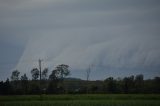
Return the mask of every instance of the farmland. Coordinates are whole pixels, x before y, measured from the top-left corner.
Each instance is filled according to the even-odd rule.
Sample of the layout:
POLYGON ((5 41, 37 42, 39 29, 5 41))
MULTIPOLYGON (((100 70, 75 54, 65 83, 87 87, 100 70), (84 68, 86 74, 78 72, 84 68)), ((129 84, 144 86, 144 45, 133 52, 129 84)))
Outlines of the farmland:
POLYGON ((36 95, 25 95, 19 96, 21 95, 11 96, 0 96, 0 106, 36 106, 34 105, 43 106, 159 106, 160 104, 160 95, 152 94, 78 94, 76 95, 40 95, 42 96, 36 95))

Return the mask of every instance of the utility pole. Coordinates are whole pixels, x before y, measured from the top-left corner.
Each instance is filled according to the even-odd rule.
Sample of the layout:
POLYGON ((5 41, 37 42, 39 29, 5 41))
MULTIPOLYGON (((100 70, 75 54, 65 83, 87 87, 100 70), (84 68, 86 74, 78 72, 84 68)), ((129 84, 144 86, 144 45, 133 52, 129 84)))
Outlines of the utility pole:
POLYGON ((91 70, 92 69, 94 65, 92 64, 90 65, 89 66, 89 67, 86 71, 87 76, 86 74, 87 78, 87 82, 88 81, 90 76, 91 70))
POLYGON ((39 65, 40 77, 40 83, 41 81, 41 64, 42 60, 40 58, 39 60, 39 65))
POLYGON ((88 82, 91 70, 91 69, 90 65, 89 68, 87 70, 87 82, 88 82))
POLYGON ((41 96, 42 92, 42 87, 41 83, 42 85, 41 80, 41 66, 42 60, 40 58, 39 61, 38 60, 39 64, 40 77, 40 83, 39 81, 40 87, 40 98, 42 101, 42 94, 41 96))
POLYGON ((86 75, 87 79, 87 92, 86 92, 88 95, 89 91, 89 82, 88 82, 91 70, 90 64, 89 67, 86 71, 87 73, 86 72, 87 76, 86 75))
POLYGON ((92 67, 93 67, 93 63, 92 65, 89 65, 89 67, 86 71, 86 75, 87 74, 86 76, 87 78, 87 95, 89 92, 89 79, 92 67))

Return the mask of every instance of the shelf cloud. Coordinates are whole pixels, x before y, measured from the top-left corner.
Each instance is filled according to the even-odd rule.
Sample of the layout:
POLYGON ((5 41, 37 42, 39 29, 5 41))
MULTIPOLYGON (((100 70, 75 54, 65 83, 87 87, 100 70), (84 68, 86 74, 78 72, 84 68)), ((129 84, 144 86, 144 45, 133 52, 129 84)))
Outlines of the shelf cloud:
MULTIPOLYGON (((95 0, 46 0, 47 1, 39 0, 26 1, 20 0, 15 0, 14 2, 10 0, 1 1, 0 6, 0 13, 2 14, 0 17, 1 26, 0 37, 0 41, 3 40, 3 45, 15 45, 20 48, 19 55, 15 55, 18 61, 15 63, 14 68, 19 70, 23 73, 27 73, 29 75, 30 71, 33 67, 37 67, 37 63, 38 59, 43 59, 43 67, 48 67, 51 69, 59 64, 68 64, 71 68, 73 78, 74 77, 78 77, 85 78, 85 70, 91 65, 93 65, 93 71, 90 79, 102 79, 108 76, 114 76, 116 77, 134 74, 143 74, 148 77, 152 77, 156 75, 160 74, 160 30, 159 32, 160 24, 160 17, 159 13, 160 7, 160 2, 157 0, 143 0, 139 1, 123 0, 120 1, 116 0, 103 0, 99 1, 95 0)), ((13 54, 16 54, 16 50, 13 54)))

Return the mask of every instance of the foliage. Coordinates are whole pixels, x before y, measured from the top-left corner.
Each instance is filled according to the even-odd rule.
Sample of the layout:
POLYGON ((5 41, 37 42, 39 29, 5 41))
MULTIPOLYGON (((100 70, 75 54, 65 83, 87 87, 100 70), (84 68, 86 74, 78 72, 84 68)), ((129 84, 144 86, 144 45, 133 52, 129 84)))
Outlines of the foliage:
POLYGON ((32 69, 31 72, 32 76, 32 80, 29 80, 26 74, 22 75, 20 79, 19 80, 19 76, 20 72, 18 70, 14 70, 12 73, 11 80, 10 82, 8 78, 6 81, 1 81, 0 84, 0 95, 25 95, 31 94, 29 95, 36 94, 65 94, 86 94, 84 93, 93 94, 100 94, 104 93, 111 94, 132 94, 142 93, 145 94, 151 94, 156 93, 154 94, 160 93, 160 86, 159 81, 160 83, 160 77, 156 77, 153 79, 145 79, 144 81, 143 75, 138 75, 115 79, 112 77, 106 78, 103 82, 102 80, 98 81, 91 81, 78 79, 72 78, 66 78, 70 73, 69 66, 64 64, 61 64, 56 67, 51 73, 48 79, 48 71, 49 71, 46 67, 42 72, 42 81, 38 80, 40 74, 38 69, 36 68, 32 69))
POLYGON ((62 65, 58 65, 55 70, 55 76, 60 79, 62 79, 70 74, 70 72, 68 68, 69 68, 69 66, 64 64, 60 64, 62 65))
POLYGON ((25 74, 21 76, 21 90, 23 94, 27 94, 28 92, 29 86, 28 82, 28 78, 26 74, 25 74))
POLYGON ((110 77, 106 79, 105 82, 107 82, 108 86, 108 89, 107 90, 111 93, 115 93, 116 91, 116 80, 115 82, 113 77, 110 77))
POLYGON ((39 76, 39 70, 36 68, 35 68, 31 70, 32 78, 32 80, 38 80, 39 76))
POLYGON ((25 73, 22 77, 21 75, 21 80, 23 81, 27 81, 28 79, 28 78, 25 73))
POLYGON ((42 80, 46 80, 48 76, 48 68, 45 68, 42 72, 42 80))
POLYGON ((19 76, 20 72, 18 70, 14 70, 12 73, 11 78, 12 81, 16 81, 19 80, 19 76))
POLYGON ((50 82, 49 83, 47 91, 47 93, 53 94, 54 93, 59 93, 62 92, 60 93, 64 92, 63 83, 63 81, 64 77, 68 76, 70 73, 69 68, 68 70, 69 66, 68 65, 62 64, 60 65, 58 65, 52 72, 49 77, 50 82))
POLYGON ((57 80, 56 71, 57 70, 53 70, 51 74, 49 76, 49 80, 53 80, 51 81, 57 80))

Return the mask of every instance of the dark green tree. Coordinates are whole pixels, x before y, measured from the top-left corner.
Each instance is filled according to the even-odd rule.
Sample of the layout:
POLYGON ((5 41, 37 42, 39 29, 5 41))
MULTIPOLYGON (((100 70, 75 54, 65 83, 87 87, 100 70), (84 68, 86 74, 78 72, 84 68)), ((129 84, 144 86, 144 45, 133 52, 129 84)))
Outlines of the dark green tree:
POLYGON ((58 79, 56 75, 56 70, 53 70, 51 74, 49 76, 49 84, 47 89, 47 93, 50 94, 56 93, 57 91, 58 79))
POLYGON ((32 80, 30 84, 30 93, 33 94, 39 94, 41 91, 40 84, 38 80, 40 73, 40 72, 37 68, 33 68, 31 71, 32 76, 32 80))
POLYGON ((42 80, 47 80, 48 74, 48 68, 45 68, 42 72, 42 80))
POLYGON ((51 74, 49 76, 49 80, 50 80, 54 81, 58 79, 56 75, 57 71, 55 70, 53 70, 51 74))
POLYGON ((62 64, 60 65, 58 65, 55 70, 55 73, 56 77, 63 80, 63 78, 69 75, 70 74, 70 70, 68 68, 70 67, 68 65, 62 64))
POLYGON ((156 93, 160 93, 160 77, 155 77, 153 80, 153 84, 152 82, 153 86, 152 84, 153 88, 153 92, 156 93))
POLYGON ((11 78, 12 81, 18 81, 19 79, 20 72, 18 70, 14 70, 12 73, 11 78))
POLYGON ((107 84, 107 89, 109 93, 116 93, 116 88, 117 90, 116 85, 116 81, 112 78, 114 77, 110 77, 105 80, 105 81, 107 84))
POLYGON ((12 89, 9 79, 7 77, 7 80, 5 82, 1 81, 0 84, 0 95, 9 95, 13 92, 11 91, 12 89))
POLYGON ((21 81, 28 81, 28 76, 27 78, 26 74, 25 74, 21 76, 21 81))
POLYGON ((17 70, 15 70, 12 72, 11 79, 12 83, 11 81, 11 86, 13 89, 12 88, 13 94, 16 94, 17 92, 17 94, 21 92, 19 92, 20 88, 19 79, 20 72, 17 70))
POLYGON ((38 80, 40 74, 38 69, 37 68, 33 68, 31 71, 32 76, 32 80, 38 80))
POLYGON ((42 78, 41 83, 41 89, 44 94, 45 94, 47 89, 48 83, 47 84, 48 80, 47 82, 48 76, 48 68, 45 68, 41 73, 41 80, 42 78))
POLYGON ((64 77, 68 76, 70 74, 70 70, 68 68, 70 67, 68 65, 62 64, 60 65, 58 65, 52 72, 49 77, 50 82, 48 87, 48 91, 51 91, 49 92, 54 91, 59 92, 63 92, 63 81, 64 77))
POLYGON ((28 92, 29 85, 28 82, 28 78, 26 74, 25 74, 21 76, 21 84, 22 92, 23 94, 27 94, 28 92))
POLYGON ((133 93, 134 91, 134 76, 129 76, 131 77, 125 77, 123 80, 123 89, 124 93, 133 93))
POLYGON ((143 91, 144 84, 143 75, 141 73, 139 76, 138 74, 135 78, 135 87, 136 91, 135 89, 136 93, 142 93, 143 91))

